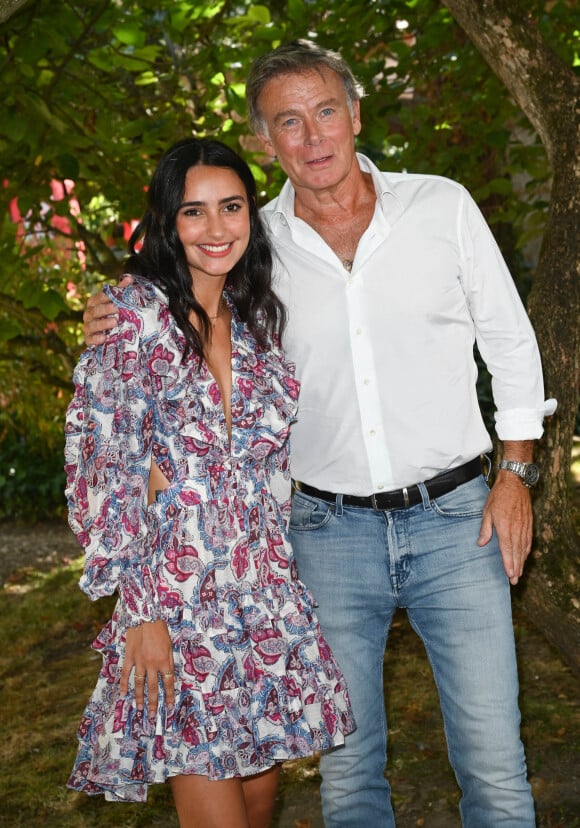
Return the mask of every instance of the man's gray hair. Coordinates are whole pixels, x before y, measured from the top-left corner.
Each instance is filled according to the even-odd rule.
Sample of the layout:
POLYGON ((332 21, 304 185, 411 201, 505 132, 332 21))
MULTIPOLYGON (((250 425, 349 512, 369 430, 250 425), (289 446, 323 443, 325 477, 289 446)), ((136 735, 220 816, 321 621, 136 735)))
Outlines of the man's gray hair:
POLYGON ((313 70, 319 71, 326 68, 336 73, 342 80, 351 112, 354 102, 364 97, 364 87, 355 77, 351 69, 339 53, 322 47, 310 40, 300 39, 281 46, 259 57, 253 64, 250 70, 246 86, 246 96, 250 126, 255 133, 268 134, 267 129, 258 105, 258 99, 264 87, 271 79, 280 75, 293 74, 300 74, 313 70))

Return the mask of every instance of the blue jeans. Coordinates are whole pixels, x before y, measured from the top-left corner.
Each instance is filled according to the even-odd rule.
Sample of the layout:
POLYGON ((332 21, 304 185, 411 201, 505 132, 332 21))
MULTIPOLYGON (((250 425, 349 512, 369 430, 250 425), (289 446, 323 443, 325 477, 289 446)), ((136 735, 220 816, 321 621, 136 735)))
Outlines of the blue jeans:
POLYGON ((387 728, 383 694, 383 657, 390 625, 396 608, 405 607, 411 624, 424 643, 438 689, 450 760, 462 792, 460 811, 464 828, 532 828, 536 821, 519 730, 518 685, 509 585, 495 538, 484 548, 477 547, 483 505, 489 490, 482 476, 431 502, 422 484, 423 502, 411 508, 379 512, 365 508, 343 507, 340 494, 334 505, 296 491, 292 507, 291 537, 301 579, 313 591, 322 628, 346 677, 358 729, 346 739, 346 745, 324 754, 321 761, 323 811, 326 828, 391 828, 395 825, 388 782, 385 778, 387 728))

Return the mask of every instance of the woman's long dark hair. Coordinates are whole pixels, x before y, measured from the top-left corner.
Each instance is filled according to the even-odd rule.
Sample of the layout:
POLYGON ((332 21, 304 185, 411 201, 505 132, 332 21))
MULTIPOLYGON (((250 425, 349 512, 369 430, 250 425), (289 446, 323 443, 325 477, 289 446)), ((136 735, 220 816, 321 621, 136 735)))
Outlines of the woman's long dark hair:
POLYGON ((159 285, 167 296, 169 307, 186 340, 186 352, 191 350, 201 359, 210 336, 211 328, 209 317, 196 299, 184 249, 176 231, 176 218, 184 197, 186 174, 190 168, 199 165, 229 168, 235 172, 245 187, 250 216, 250 240, 245 253, 227 276, 226 285, 230 296, 241 318, 247 325, 261 347, 268 348, 268 338, 281 338, 286 318, 284 307, 272 288, 272 251, 256 204, 256 184, 250 169, 240 156, 221 142, 211 139, 188 138, 173 145, 162 157, 152 178, 148 193, 148 204, 145 214, 131 235, 128 246, 130 254, 125 266, 126 272, 142 276, 159 285), (196 330, 189 319, 192 310, 200 321, 200 331, 196 330), (135 248, 141 241, 142 245, 139 251, 135 248))

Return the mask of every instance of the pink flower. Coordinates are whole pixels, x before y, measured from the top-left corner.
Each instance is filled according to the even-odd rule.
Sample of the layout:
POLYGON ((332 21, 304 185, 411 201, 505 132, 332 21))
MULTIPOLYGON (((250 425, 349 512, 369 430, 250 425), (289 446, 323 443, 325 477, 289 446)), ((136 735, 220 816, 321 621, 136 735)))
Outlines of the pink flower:
POLYGON ((177 581, 182 582, 186 581, 191 575, 199 571, 200 566, 198 552, 193 546, 185 545, 178 545, 178 540, 174 538, 172 548, 167 549, 165 554, 167 561, 165 565, 168 571, 174 575, 177 581))
POLYGON ((161 605, 168 609, 172 609, 176 607, 181 606, 182 602, 181 596, 179 592, 170 590, 169 588, 161 584, 158 588, 158 594, 161 605))
POLYGON ((199 682, 205 681, 210 673, 215 673, 217 670, 217 665, 214 659, 212 659, 209 649, 200 645, 196 646, 194 644, 185 654, 185 662, 184 666, 185 672, 195 676, 199 682))
POLYGON ((251 638, 254 643, 256 652, 258 653, 266 665, 272 665, 279 660, 285 648, 285 644, 282 640, 281 631, 270 628, 258 628, 251 632, 251 638))
POLYGON ((174 359, 174 354, 162 345, 158 344, 154 349, 148 363, 150 371, 154 374, 167 375, 170 366, 174 359))

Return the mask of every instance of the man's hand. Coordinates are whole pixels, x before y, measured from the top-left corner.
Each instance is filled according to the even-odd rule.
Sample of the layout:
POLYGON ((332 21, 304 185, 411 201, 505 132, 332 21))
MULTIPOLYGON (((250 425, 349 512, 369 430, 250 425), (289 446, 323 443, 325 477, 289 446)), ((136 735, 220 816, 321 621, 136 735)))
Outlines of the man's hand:
MULTIPOLYGON (((114 328, 117 323, 117 308, 102 291, 90 297, 83 315, 83 329, 86 345, 99 345, 104 343, 107 338, 107 332, 114 328)), ((130 275, 124 277, 119 284, 122 288, 133 283, 133 279, 130 275)))
POLYGON ((498 475, 485 504, 478 543, 479 546, 484 546, 491 540, 494 527, 497 534, 504 567, 511 584, 516 585, 523 572, 524 564, 531 550, 533 518, 530 491, 515 474, 509 471, 501 470, 498 475))
POLYGON ((175 702, 173 648, 165 621, 142 623, 139 627, 128 629, 126 633, 126 650, 120 680, 120 696, 126 696, 129 689, 129 676, 134 668, 135 702, 139 710, 144 709, 144 688, 147 683, 148 693, 147 716, 152 720, 157 714, 160 676, 164 687, 166 706, 172 706, 175 702))

